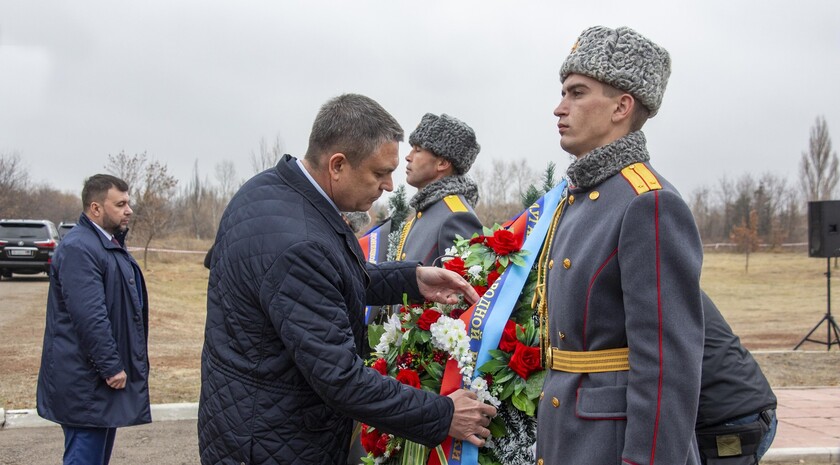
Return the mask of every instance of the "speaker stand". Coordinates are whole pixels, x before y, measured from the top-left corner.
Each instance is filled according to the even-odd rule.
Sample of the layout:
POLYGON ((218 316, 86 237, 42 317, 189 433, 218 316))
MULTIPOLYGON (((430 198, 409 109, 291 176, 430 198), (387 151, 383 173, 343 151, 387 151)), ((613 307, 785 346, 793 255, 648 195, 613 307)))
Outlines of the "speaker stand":
POLYGON ((832 345, 837 344, 840 349, 840 328, 834 319, 831 313, 830 283, 831 273, 830 262, 831 258, 827 256, 826 261, 827 266, 825 276, 826 276, 827 296, 827 311, 824 316, 799 343, 795 346, 793 350, 797 350, 805 341, 826 345, 829 352, 832 345), (825 342, 809 338, 822 324, 824 321, 827 325, 827 338, 825 342), (832 340, 832 330, 834 335, 832 340))

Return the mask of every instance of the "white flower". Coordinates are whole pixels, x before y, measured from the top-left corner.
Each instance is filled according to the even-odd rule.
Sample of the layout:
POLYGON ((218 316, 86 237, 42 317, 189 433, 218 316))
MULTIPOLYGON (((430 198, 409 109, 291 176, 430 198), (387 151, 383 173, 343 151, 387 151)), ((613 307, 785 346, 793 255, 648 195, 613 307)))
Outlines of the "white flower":
MULTIPOLYGON (((453 246, 446 249, 445 250, 444 254, 447 256, 457 256, 458 254, 458 250, 457 246, 453 246)), ((446 258, 446 259, 442 261, 447 261, 451 259, 452 258, 446 258)))
POLYGON ((470 390, 476 392, 480 390, 486 391, 487 389, 487 383, 485 379, 481 377, 476 378, 471 381, 470 385, 470 390))
POLYGON ((448 352, 451 358, 459 362, 460 365, 465 356, 469 354, 469 339, 467 336, 465 323, 459 319, 453 319, 446 316, 442 316, 434 323, 430 327, 432 338, 431 342, 435 348, 448 352))
POLYGON ((477 377, 469 383, 469 389, 477 395, 479 401, 489 403, 498 408, 500 406, 501 402, 488 391, 487 387, 487 383, 485 379, 481 377, 477 377))
POLYGON ((375 349, 376 353, 384 357, 389 351, 391 347, 398 344, 402 336, 400 316, 395 313, 390 316, 383 326, 384 327, 384 331, 375 349))
POLYGON ((480 265, 473 265, 467 270, 468 274, 472 276, 474 278, 479 278, 483 270, 482 266, 480 265))

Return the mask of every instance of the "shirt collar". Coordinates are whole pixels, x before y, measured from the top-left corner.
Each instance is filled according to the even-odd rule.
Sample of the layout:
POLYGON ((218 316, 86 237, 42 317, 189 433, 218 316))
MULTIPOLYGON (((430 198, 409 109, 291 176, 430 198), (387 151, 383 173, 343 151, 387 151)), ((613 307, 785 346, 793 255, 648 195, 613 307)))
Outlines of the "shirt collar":
POLYGON ((111 234, 106 231, 99 225, 95 222, 91 220, 91 223, 105 236, 108 241, 111 241, 115 236, 111 234))
POLYGON ((303 164, 300 159, 295 159, 297 164, 305 176, 309 181, 324 198, 335 208, 336 212, 341 213, 337 206, 310 174, 307 170, 303 164))

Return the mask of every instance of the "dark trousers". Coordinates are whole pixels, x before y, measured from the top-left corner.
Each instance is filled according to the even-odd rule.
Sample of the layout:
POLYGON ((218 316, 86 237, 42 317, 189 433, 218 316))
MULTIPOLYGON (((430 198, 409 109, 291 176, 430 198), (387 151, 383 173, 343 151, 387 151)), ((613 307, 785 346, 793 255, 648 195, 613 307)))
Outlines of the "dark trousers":
POLYGON ((63 459, 63 465, 109 465, 110 458, 115 438, 116 428, 90 428, 66 426, 62 425, 65 437, 65 447, 63 459))

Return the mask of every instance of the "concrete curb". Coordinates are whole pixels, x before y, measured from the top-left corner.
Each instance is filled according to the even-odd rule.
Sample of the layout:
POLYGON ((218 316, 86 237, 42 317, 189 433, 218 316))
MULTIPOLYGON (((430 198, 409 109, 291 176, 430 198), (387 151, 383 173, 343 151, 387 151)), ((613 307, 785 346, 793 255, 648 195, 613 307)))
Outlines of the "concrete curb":
MULTIPOLYGON (((58 424, 40 417, 35 409, 5 410, 0 408, 0 428, 4 429, 13 428, 40 427, 59 426, 58 424)), ((171 403, 169 404, 157 404, 151 405, 151 414, 154 422, 161 421, 197 420, 198 408, 198 403, 171 403)))
POLYGON ((775 449, 771 447, 762 459, 760 463, 765 464, 778 463, 780 462, 789 463, 793 461, 810 464, 840 464, 840 447, 824 447, 802 448, 787 448, 775 449))
MULTIPOLYGON (((775 463, 788 463, 792 461, 799 461, 810 464, 840 464, 840 447, 786 448, 775 448, 771 447, 762 459, 762 463, 770 464, 775 463)), ((58 424, 40 417, 35 409, 7 410, 0 408, 0 429, 36 427, 58 427, 58 424)), ((198 403, 171 403, 169 404, 156 404, 151 406, 152 421, 174 421, 197 420, 198 408, 198 403)))

